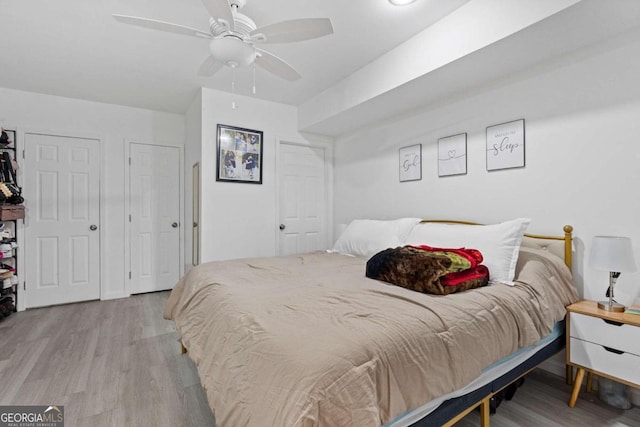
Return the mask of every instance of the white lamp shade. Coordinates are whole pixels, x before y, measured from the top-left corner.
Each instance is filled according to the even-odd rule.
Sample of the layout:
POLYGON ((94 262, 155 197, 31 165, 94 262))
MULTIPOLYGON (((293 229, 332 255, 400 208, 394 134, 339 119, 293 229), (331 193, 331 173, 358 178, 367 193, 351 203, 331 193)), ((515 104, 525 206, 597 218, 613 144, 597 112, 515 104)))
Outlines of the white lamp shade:
POLYGON ((633 252, 631 239, 626 237, 610 236, 594 236, 592 243, 589 260, 589 264, 595 269, 613 272, 633 272, 637 270, 633 252))

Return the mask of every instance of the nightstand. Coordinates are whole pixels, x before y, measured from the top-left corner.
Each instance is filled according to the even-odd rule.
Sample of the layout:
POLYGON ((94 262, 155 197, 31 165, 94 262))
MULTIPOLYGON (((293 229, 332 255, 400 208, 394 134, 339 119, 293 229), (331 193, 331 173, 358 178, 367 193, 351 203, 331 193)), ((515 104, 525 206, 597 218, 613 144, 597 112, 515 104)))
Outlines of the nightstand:
POLYGON ((607 378, 633 387, 640 388, 640 325, 640 315, 610 312, 597 308, 597 302, 584 300, 573 304, 567 307, 566 340, 567 338, 566 352, 568 365, 577 367, 577 372, 569 403, 569 407, 574 407, 578 396, 585 372, 607 378))

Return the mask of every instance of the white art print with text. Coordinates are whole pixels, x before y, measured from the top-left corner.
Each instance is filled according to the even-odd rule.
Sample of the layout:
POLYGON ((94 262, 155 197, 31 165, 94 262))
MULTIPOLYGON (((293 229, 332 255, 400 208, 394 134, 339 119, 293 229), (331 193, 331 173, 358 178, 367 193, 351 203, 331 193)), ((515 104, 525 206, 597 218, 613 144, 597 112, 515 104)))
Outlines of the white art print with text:
POLYGON ((525 167, 525 142, 524 119, 514 121, 489 127, 487 128, 486 137, 486 147, 487 171, 511 168, 525 167))
POLYGON ((421 144, 411 146, 402 148, 399 151, 399 174, 400 182, 409 181, 421 180, 421 144))

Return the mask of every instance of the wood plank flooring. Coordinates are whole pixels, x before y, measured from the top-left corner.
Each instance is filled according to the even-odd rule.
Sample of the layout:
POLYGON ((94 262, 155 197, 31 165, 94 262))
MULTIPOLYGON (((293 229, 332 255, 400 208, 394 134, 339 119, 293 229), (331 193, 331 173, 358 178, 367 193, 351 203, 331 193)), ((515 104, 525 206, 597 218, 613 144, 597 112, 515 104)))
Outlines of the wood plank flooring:
MULTIPOLYGON (((15 314, 0 323, 0 405, 13 404, 65 405, 65 426, 215 426, 215 418, 209 408, 194 365, 187 356, 181 356, 177 333, 172 322, 163 319, 162 314, 168 292, 161 292, 108 301, 96 301, 30 310, 15 314)), ((502 403, 497 414, 491 417, 491 425, 495 427, 532 426, 640 426, 640 408, 622 411, 601 403, 595 394, 582 392, 575 408, 567 407, 570 389, 561 378, 543 371, 536 371, 529 376, 512 401, 502 403)), ((479 426, 479 415, 472 412, 457 425, 462 427, 479 426)))
POLYGON ((100 302, 96 301, 30 310, 12 315, 0 323, 0 372, 4 386, 0 388, 0 404, 56 404, 65 406, 65 426, 215 426, 214 416, 209 408, 193 363, 180 353, 180 346, 173 322, 164 320, 162 316, 168 292, 134 296, 130 298, 100 302))

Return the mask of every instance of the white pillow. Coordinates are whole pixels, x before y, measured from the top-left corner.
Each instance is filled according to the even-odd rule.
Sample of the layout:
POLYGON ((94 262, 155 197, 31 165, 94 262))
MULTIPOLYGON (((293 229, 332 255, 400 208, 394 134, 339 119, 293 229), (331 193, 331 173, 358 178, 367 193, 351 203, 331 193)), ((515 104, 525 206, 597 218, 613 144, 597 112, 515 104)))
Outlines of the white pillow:
POLYGON ((426 245, 447 248, 458 248, 462 247, 476 249, 482 253, 484 259, 483 264, 489 268, 491 281, 495 281, 510 284, 514 279, 519 250, 523 235, 531 220, 527 218, 520 218, 493 225, 475 226, 459 224, 423 223, 416 225, 411 231, 406 240, 406 245, 426 245))
POLYGON ((369 257, 385 249, 403 246, 408 234, 415 224, 419 223, 422 220, 418 218, 404 218, 400 219, 386 221, 380 220, 359 219, 352 221, 338 239, 330 252, 365 257, 369 257))

